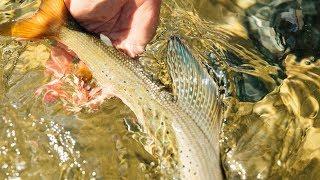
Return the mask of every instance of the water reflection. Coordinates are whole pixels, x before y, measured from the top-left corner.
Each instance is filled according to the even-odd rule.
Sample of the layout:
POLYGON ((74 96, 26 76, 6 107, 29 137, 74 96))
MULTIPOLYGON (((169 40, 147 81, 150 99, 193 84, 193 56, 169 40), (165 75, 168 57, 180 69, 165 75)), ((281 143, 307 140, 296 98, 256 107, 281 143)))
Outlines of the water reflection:
POLYGON ((132 112, 117 99, 112 99, 105 103, 99 111, 94 113, 83 112, 75 113, 65 111, 61 102, 50 104, 44 103, 41 96, 35 94, 36 90, 48 81, 50 77, 44 76, 44 64, 48 59, 50 52, 45 41, 37 42, 19 42, 1 39, 1 62, 2 66, 1 73, 1 88, 3 92, 1 96, 0 143, 0 178, 43 178, 47 179, 58 178, 68 179, 109 178, 124 178, 133 177, 138 179, 155 178, 163 174, 158 166, 158 161, 152 156, 147 153, 139 142, 132 137, 143 138, 143 134, 136 134, 127 131, 127 127, 124 122, 124 118, 134 119, 132 112))
MULTIPOLYGON (((205 66, 214 78, 218 81, 225 96, 224 103, 225 116, 221 136, 222 163, 227 177, 231 179, 246 178, 266 179, 271 178, 319 178, 320 163, 319 144, 317 140, 320 136, 319 126, 320 78, 320 60, 312 53, 302 57, 294 52, 287 51, 278 59, 265 53, 261 47, 250 40, 253 30, 248 28, 244 22, 248 21, 246 14, 253 18, 250 8, 254 7, 255 1, 207 1, 164 0, 161 12, 161 20, 156 36, 140 59, 146 70, 153 74, 155 79, 159 80, 170 89, 171 83, 165 62, 167 40, 172 34, 180 35, 191 48, 194 54, 205 66)), ((144 150, 151 143, 140 127, 133 123, 135 118, 131 111, 117 99, 107 100, 98 112, 90 113, 84 110, 77 113, 65 111, 61 102, 50 104, 43 103, 41 94, 39 98, 34 92, 42 85, 48 82, 49 77, 44 76, 44 65, 50 56, 50 49, 47 41, 33 42, 19 42, 1 37, 0 47, 0 178, 18 177, 27 178, 47 178, 86 179, 90 178, 117 179, 151 179, 163 177, 169 178, 177 176, 177 171, 173 168, 176 162, 167 156, 152 156, 144 150)), ((14 1, 0 1, 0 22, 7 21, 32 11, 37 2, 29 0, 21 4, 14 1), (13 7, 21 10, 6 12, 13 7)))

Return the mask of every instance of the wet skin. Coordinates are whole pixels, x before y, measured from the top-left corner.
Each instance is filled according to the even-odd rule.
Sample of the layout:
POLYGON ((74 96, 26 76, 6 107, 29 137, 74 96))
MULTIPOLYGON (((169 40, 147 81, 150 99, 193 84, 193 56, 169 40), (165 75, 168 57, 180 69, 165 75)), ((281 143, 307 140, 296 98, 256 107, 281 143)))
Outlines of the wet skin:
POLYGON ((146 45, 154 36, 158 23, 161 0, 98 0, 94 1, 82 0, 65 0, 65 3, 71 14, 83 27, 92 32, 99 34, 103 34, 109 37, 115 47, 124 51, 130 56, 134 57, 143 52, 146 45))

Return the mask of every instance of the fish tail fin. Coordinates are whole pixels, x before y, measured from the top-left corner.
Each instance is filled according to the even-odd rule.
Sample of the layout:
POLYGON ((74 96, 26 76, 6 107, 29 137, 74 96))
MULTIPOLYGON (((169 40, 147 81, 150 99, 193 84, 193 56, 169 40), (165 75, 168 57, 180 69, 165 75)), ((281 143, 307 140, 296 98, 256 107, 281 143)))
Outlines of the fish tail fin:
POLYGON ((41 4, 38 10, 35 14, 28 18, 2 24, 0 24, 0 35, 18 37, 18 38, 35 39, 45 37, 55 36, 60 28, 66 20, 68 13, 65 5, 63 0, 42 0, 41 4))

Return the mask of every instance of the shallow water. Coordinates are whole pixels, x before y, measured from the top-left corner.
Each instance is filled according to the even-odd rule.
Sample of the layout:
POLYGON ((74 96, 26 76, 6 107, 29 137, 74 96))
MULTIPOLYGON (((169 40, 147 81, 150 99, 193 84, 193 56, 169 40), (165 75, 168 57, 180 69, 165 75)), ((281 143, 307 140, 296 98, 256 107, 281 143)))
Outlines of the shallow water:
MULTIPOLYGON (((213 77, 219 80, 224 103, 223 108, 225 112, 221 134, 221 151, 222 163, 227 178, 260 179, 287 177, 302 179, 319 177, 319 139, 320 66, 320 61, 316 55, 296 56, 296 52, 288 53, 281 57, 266 54, 255 41, 250 39, 252 31, 248 31, 247 25, 248 19, 251 15, 247 13, 249 8, 260 2, 246 1, 172 0, 163 0, 160 24, 156 36, 147 48, 146 52, 140 59, 146 70, 170 88, 171 81, 166 69, 165 60, 167 39, 173 34, 181 36, 197 58, 206 66, 213 77), (217 71, 221 72, 221 79, 217 75, 217 71)), ((143 179, 172 178, 178 174, 174 169, 165 169, 176 163, 164 153, 158 159, 148 154, 142 146, 148 144, 148 137, 130 124, 130 120, 135 119, 133 113, 118 99, 107 100, 98 111, 92 112, 85 110, 75 113, 66 111, 60 102, 49 104, 43 102, 42 97, 35 95, 35 90, 49 81, 49 77, 44 76, 44 65, 50 54, 50 47, 48 41, 32 42, 17 42, 1 37, 0 44, 0 111, 1 115, 0 122, 0 179, 18 177, 25 179, 38 178, 54 179, 58 178, 69 179, 86 179, 90 178, 105 179, 143 179)), ((24 3, 6 0, 0 2, 0 23, 27 14, 36 8, 39 3, 31 0, 24 3)))
POLYGON ((128 132, 124 120, 133 118, 132 112, 117 99, 112 99, 103 104, 102 108, 94 113, 71 113, 63 109, 61 102, 50 104, 44 103, 41 96, 35 96, 35 90, 48 81, 48 77, 44 76, 44 64, 49 56, 49 49, 41 42, 31 43, 33 42, 23 43, 1 39, 3 72, 1 86, 3 93, 1 99, 1 124, 0 128, 1 136, 0 147, 1 179, 7 178, 20 177, 24 179, 38 178, 53 179, 59 178, 64 179, 86 179, 90 177, 101 178, 126 178, 131 177, 139 179, 146 177, 157 177, 160 173, 155 168, 157 163, 153 157, 146 153, 138 141, 143 141, 144 134, 128 132))

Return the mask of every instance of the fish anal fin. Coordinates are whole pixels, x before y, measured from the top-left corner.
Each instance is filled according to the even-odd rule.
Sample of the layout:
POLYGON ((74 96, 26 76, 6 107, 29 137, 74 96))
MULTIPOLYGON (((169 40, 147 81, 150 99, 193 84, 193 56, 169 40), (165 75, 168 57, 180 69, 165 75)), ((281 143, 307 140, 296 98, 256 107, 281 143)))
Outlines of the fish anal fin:
POLYGON ((64 22, 68 14, 68 12, 66 8, 63 0, 42 0, 41 4, 38 10, 35 14, 30 17, 16 21, 5 23, 0 25, 0 35, 17 37, 21 38, 32 39, 46 37, 51 36, 55 36, 58 31, 60 27, 64 22))

